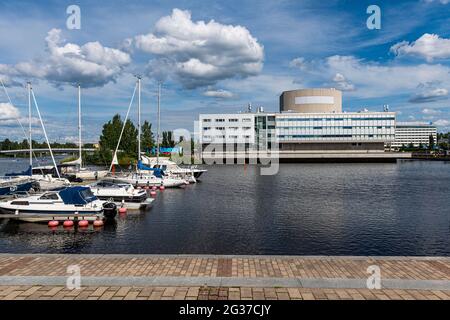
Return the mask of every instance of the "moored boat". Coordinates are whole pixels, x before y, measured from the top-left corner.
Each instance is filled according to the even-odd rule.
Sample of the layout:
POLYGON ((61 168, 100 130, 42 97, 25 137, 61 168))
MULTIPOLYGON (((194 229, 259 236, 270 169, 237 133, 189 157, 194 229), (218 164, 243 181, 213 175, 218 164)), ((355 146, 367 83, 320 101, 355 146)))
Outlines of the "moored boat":
POLYGON ((191 183, 196 183, 200 176, 208 170, 205 169, 201 169, 195 166, 185 167, 181 167, 175 162, 167 158, 159 157, 150 157, 142 155, 141 159, 143 164, 151 168, 163 169, 163 171, 187 180, 191 183))
POLYGON ((17 192, 26 192, 31 190, 35 185, 35 180, 28 176, 8 176, 6 177, 0 177, 0 196, 5 196, 13 194, 17 192))
POLYGON ((131 184, 125 183, 116 183, 106 180, 104 180, 90 185, 91 190, 95 196, 101 200, 106 200, 113 201, 117 206, 122 207, 129 209, 145 209, 151 207, 154 199, 149 197, 146 190, 134 188, 131 184))
POLYGON ((93 221, 98 219, 107 218, 114 218, 117 213, 117 207, 113 202, 99 200, 88 187, 78 187, 71 187, 58 191, 52 191, 37 195, 19 198, 3 202, 0 202, 0 219, 2 214, 13 214, 15 218, 23 221, 36 222, 54 220, 73 220, 80 219, 93 221))

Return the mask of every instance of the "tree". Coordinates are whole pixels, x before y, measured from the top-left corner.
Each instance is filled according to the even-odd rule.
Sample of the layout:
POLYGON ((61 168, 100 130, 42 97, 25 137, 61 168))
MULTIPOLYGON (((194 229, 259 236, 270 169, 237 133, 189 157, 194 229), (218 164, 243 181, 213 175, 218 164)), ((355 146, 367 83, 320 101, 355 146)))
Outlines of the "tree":
POLYGON ((108 151, 115 150, 120 134, 123 124, 123 123, 119 114, 116 114, 113 119, 104 124, 101 136, 99 142, 101 151, 108 151))
POLYGON ((164 131, 162 134, 162 141, 161 146, 167 148, 172 148, 175 146, 175 142, 173 138, 173 132, 171 131, 164 131))
POLYGON ((434 138, 432 134, 430 134, 429 139, 429 148, 430 150, 434 149, 435 143, 434 138))
MULTIPOLYGON (((123 124, 120 115, 116 114, 113 119, 104 124, 101 136, 100 137, 100 150, 101 158, 106 159, 109 163, 112 159, 112 155, 115 150, 122 130, 123 124)), ((128 119, 125 126, 120 144, 119 149, 123 154, 128 156, 133 157, 137 154, 137 138, 138 132, 132 121, 128 119)))
POLYGON ((150 150, 154 145, 155 144, 154 137, 152 130, 152 124, 147 121, 145 121, 141 129, 141 144, 142 150, 150 150))
POLYGON ((129 156, 133 157, 133 156, 137 155, 138 137, 138 131, 131 120, 129 118, 126 123, 121 142, 119 149, 129 156))

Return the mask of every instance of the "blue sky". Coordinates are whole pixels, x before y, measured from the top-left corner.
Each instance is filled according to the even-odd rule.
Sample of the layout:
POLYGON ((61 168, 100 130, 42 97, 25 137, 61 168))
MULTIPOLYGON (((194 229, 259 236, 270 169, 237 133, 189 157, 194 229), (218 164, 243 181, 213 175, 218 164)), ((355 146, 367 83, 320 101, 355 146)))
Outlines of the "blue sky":
MULTIPOLYGON (((155 123, 157 81, 163 81, 162 110, 162 129, 193 128, 193 122, 200 113, 236 112, 244 109, 248 102, 272 112, 278 110, 278 97, 282 90, 311 87, 335 87, 343 90, 345 111, 379 110, 388 103, 400 120, 434 122, 442 132, 450 130, 450 28, 450 0, 372 1, 244 1, 121 1, 0 1, 0 77, 6 84, 14 106, 10 106, 5 95, 0 93, 0 138, 23 139, 23 134, 14 118, 19 118, 25 124, 27 116, 25 82, 31 80, 51 140, 75 141, 77 135, 76 82, 83 84, 83 138, 88 141, 97 141, 103 123, 117 113, 124 116, 134 87, 134 73, 143 75, 142 117, 155 123), (381 9, 381 30, 368 30, 366 7, 376 3, 381 9), (68 30, 66 8, 73 3, 81 8, 81 29, 68 30)), ((35 121, 35 138, 41 139, 42 135, 35 121)), ((131 118, 137 118, 134 110, 131 118)))

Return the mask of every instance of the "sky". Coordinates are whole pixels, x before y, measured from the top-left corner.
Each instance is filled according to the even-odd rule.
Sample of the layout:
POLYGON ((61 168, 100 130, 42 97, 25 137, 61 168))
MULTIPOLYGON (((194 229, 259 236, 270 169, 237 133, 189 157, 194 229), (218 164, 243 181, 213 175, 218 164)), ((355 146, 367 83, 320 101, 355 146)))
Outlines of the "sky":
MULTIPOLYGON (((30 80, 50 141, 77 142, 77 83, 82 85, 83 141, 97 142, 104 123, 117 113, 125 117, 136 82, 135 75, 142 75, 142 118, 156 124, 157 83, 162 83, 161 108, 161 130, 186 129, 192 131, 199 113, 231 113, 245 110, 249 102, 255 107, 263 106, 266 111, 278 111, 279 96, 283 90, 317 87, 333 87, 343 91, 343 107, 345 111, 358 111, 364 109, 381 112, 387 103, 400 121, 433 122, 441 132, 450 131, 450 0, 370 1, 357 0, 303 1, 230 0, 226 1, 121 0, 113 1, 0 1, 0 78, 6 87, 12 103, 0 87, 0 139, 22 140, 25 136, 16 119, 28 126, 28 102, 26 83, 30 80), (367 23, 372 14, 366 11, 371 4, 380 7, 380 29, 369 29, 367 23), (80 14, 70 9, 71 4, 78 6, 80 14)), ((34 139, 43 140, 42 131, 34 109, 32 122, 34 139)), ((131 120, 138 118, 135 100, 130 113, 131 120)))

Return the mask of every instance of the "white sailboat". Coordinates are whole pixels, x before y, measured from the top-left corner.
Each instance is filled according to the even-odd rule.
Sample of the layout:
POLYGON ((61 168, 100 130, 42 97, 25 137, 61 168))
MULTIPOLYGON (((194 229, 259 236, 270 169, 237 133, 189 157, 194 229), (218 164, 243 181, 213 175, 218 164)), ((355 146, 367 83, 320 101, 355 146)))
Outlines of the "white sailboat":
MULTIPOLYGON (((183 186, 189 184, 187 180, 171 175, 159 169, 146 167, 142 165, 141 138, 141 77, 137 75, 138 103, 138 164, 135 172, 128 174, 124 174, 108 178, 108 180, 118 183, 128 183, 138 187, 149 186, 162 186, 170 188, 183 186)), ((110 168, 110 172, 117 159, 117 153, 124 127, 123 126, 110 168)), ((133 97, 128 110, 124 123, 126 123, 132 102, 134 97, 134 92, 133 97)))
POLYGON ((95 180, 103 178, 108 175, 108 170, 92 170, 88 168, 83 167, 82 154, 82 135, 81 112, 81 86, 82 85, 78 84, 78 135, 79 155, 78 159, 73 161, 64 163, 61 168, 65 174, 71 174, 76 176, 74 177, 84 180, 95 180))
POLYGON ((142 163, 147 166, 154 168, 162 169, 163 171, 187 180, 191 183, 196 183, 200 176, 208 170, 205 169, 201 169, 195 166, 187 167, 181 167, 176 163, 166 158, 149 157, 142 154, 142 163))
POLYGON ((66 179, 61 177, 55 161, 48 137, 42 119, 36 99, 33 91, 30 82, 28 82, 28 98, 29 120, 29 150, 30 172, 32 179, 37 181, 39 190, 44 191, 55 190, 63 188, 70 186, 70 182, 66 179), (51 174, 46 174, 45 172, 37 173, 33 169, 33 160, 32 137, 32 129, 31 125, 32 121, 32 117, 31 98, 33 98, 33 101, 36 108, 41 125, 44 134, 50 153, 57 176, 57 179, 51 174))

